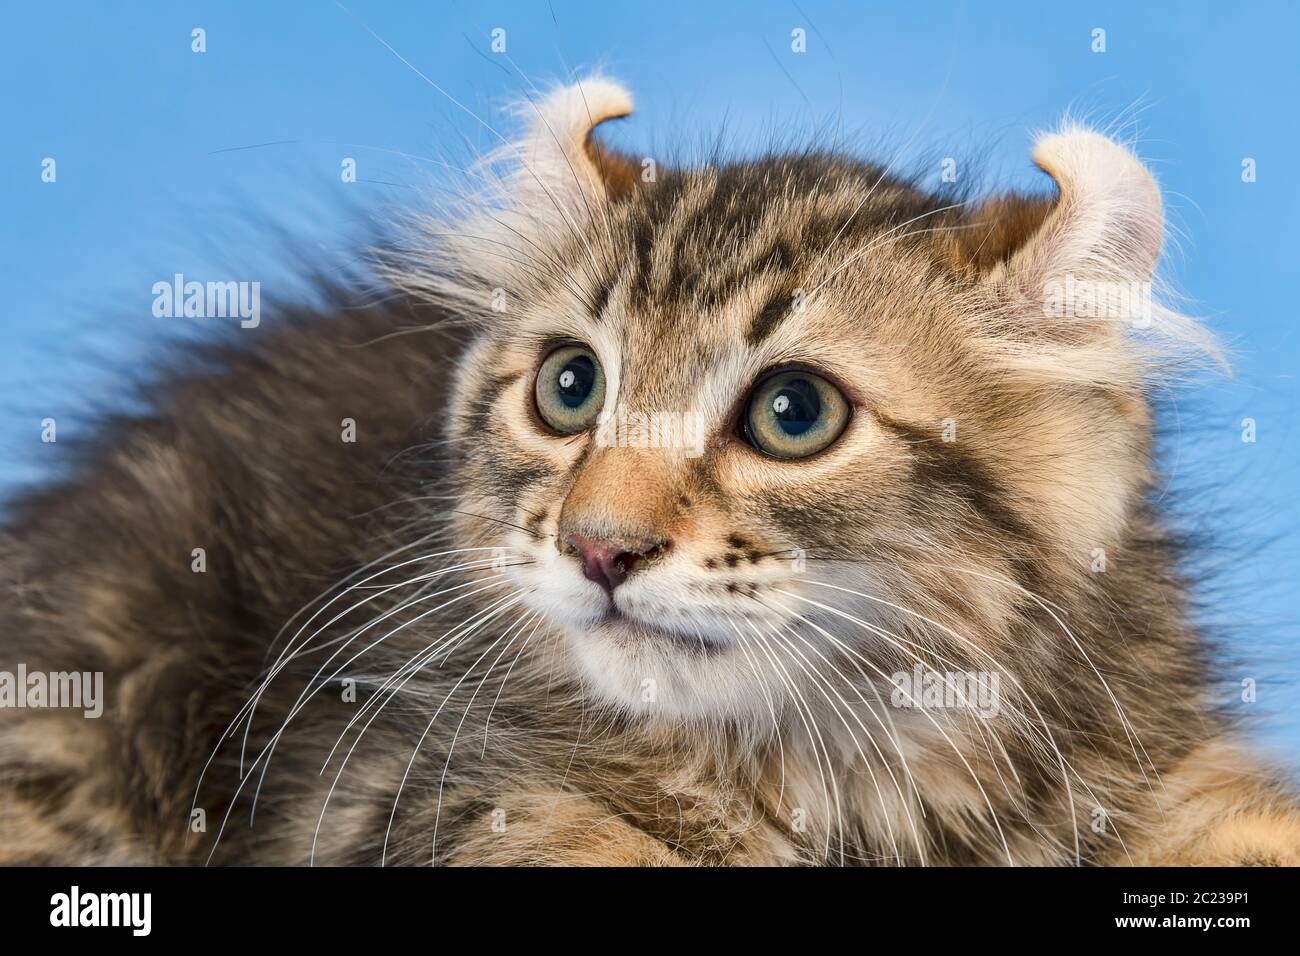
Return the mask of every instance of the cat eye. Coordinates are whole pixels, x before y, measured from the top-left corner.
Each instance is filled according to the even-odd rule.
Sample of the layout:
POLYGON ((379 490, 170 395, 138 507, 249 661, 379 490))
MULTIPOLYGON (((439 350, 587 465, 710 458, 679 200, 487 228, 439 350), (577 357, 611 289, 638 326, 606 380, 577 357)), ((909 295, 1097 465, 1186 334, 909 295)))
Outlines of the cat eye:
POLYGON ((585 430, 594 425, 604 404, 605 385, 603 371, 594 353, 584 345, 565 345, 551 352, 542 363, 538 371, 534 387, 537 412, 549 427, 562 434, 574 434, 585 430))
POLYGON ((850 406, 839 388, 820 376, 803 370, 791 370, 773 374, 760 381, 753 391, 743 415, 744 434, 748 442, 761 452, 776 458, 793 459, 808 457, 826 448, 842 434, 850 418, 850 406))

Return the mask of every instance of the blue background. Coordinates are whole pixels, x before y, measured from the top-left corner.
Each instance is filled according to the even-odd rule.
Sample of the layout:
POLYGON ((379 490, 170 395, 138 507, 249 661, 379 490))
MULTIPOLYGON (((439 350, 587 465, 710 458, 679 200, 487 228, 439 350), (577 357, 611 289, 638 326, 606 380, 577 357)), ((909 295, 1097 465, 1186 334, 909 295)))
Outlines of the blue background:
POLYGON ((1172 226, 1168 274, 1233 350, 1234 377, 1207 379, 1177 399, 1167 462, 1176 489, 1210 489, 1178 497, 1193 511, 1214 509, 1228 535, 1223 548, 1204 557, 1222 568, 1207 616, 1232 625, 1225 701, 1243 676, 1256 678, 1268 744, 1300 758, 1300 711, 1293 684, 1300 671, 1297 427, 1296 189, 1299 14, 1290 2, 1243 4, 1158 3, 1010 4, 770 2, 658 4, 360 2, 242 2, 8 4, 0 24, 0 303, 0 494, 52 473, 62 449, 39 442, 41 418, 56 417, 62 438, 86 433, 94 409, 123 401, 123 383, 176 335, 205 334, 202 320, 153 318, 151 285, 171 277, 259 279, 265 298, 295 291, 287 236, 324 262, 347 262, 367 215, 423 201, 456 179, 438 160, 458 163, 499 141, 464 110, 508 133, 500 107, 526 89, 521 74, 539 83, 598 66, 629 84, 638 113, 604 135, 641 156, 714 141, 722 124, 737 151, 813 130, 884 142, 937 173, 939 157, 978 158, 989 183, 1044 187, 1028 160, 1029 131, 1053 126, 1067 110, 1132 136, 1163 182, 1172 226), (448 94, 440 94, 367 31, 367 25, 448 94), (489 52, 490 32, 505 28, 508 58, 489 52), (340 161, 356 157, 360 182, 340 182, 340 161), (1258 442, 1241 442, 1241 419, 1257 420, 1258 442), (207 53, 191 52, 193 27, 207 29, 207 53), (807 30, 807 53, 789 50, 794 27, 807 30), (1257 160, 1258 182, 1241 182, 1244 157, 1257 160), (44 157, 57 160, 57 183, 39 178, 44 157), (1090 51, 1096 27, 1106 29, 1107 52, 1090 51))

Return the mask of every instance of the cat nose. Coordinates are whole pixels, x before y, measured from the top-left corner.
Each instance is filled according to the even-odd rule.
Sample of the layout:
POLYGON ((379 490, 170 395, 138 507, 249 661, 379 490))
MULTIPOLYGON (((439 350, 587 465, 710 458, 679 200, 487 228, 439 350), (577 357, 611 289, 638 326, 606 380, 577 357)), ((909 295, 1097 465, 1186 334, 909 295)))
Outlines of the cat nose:
POLYGON ((577 533, 570 533, 564 536, 564 541, 576 552, 582 563, 584 576, 612 593, 615 587, 623 583, 636 567, 664 553, 672 544, 667 541, 641 541, 593 539, 577 533))

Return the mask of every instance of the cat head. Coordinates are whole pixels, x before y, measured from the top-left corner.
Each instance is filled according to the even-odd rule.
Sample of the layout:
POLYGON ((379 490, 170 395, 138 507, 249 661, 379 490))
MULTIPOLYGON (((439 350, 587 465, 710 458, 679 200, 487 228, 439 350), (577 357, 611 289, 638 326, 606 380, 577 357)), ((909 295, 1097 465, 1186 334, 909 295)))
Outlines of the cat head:
POLYGON ((1151 423, 1146 393, 1154 370, 1201 334, 1152 294, 1163 235, 1162 199, 1153 176, 1124 145, 1076 125, 1039 138, 1032 157, 1055 184, 1054 195, 963 201, 927 191, 881 167, 817 150, 681 169, 614 152, 591 137, 597 124, 631 112, 631 97, 615 83, 594 78, 527 103, 529 133, 485 161, 503 174, 463 212, 429 230, 436 253, 398 278, 470 318, 479 328, 457 367, 449 440, 455 450, 458 545, 504 549, 504 570, 528 604, 563 638, 571 664, 596 698, 633 713, 767 720, 802 695, 816 696, 815 673, 850 668, 870 681, 946 658, 985 672, 1031 658, 1039 649, 1015 645, 1013 616, 1027 594, 1088 590, 1099 556, 1119 548, 1148 485, 1151 423))

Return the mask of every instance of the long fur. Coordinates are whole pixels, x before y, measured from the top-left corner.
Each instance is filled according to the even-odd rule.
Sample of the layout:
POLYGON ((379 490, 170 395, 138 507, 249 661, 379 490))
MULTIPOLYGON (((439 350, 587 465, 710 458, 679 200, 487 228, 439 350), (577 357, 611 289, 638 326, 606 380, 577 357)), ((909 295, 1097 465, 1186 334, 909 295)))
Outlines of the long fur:
POLYGON ((656 171, 591 139, 594 126, 631 110, 631 96, 602 78, 529 98, 525 137, 486 156, 475 189, 378 252, 373 284, 329 291, 324 307, 283 310, 255 343, 201 347, 152 387, 152 414, 108 420, 69 477, 18 502, 0 545, 0 669, 104 671, 110 699, 99 721, 60 708, 0 712, 0 859, 60 862, 494 864, 912 864, 1297 863, 1300 821, 1285 782, 1245 752, 1210 694, 1214 660, 1190 616, 1178 542, 1159 511, 1150 408, 1155 385, 1213 345, 1201 329, 1157 297, 1142 323, 1045 311, 1044 288, 1067 275, 1082 283, 1151 282, 1164 234, 1158 185, 1127 147, 1076 127, 1040 139, 1034 158, 1055 181, 1057 195, 952 202, 873 164, 816 150, 656 171), (704 449, 611 446, 546 431, 532 403, 533 376, 548 347, 581 341, 600 358, 610 399, 642 412, 696 412, 708 425, 704 449), (735 416, 764 371, 793 364, 834 378, 854 406, 845 434, 817 457, 779 463, 746 446, 735 416), (609 597, 582 575, 569 541, 573 531, 619 540, 649 536, 672 544, 609 597), (899 683, 909 673, 997 675, 997 713, 924 701, 899 683))

